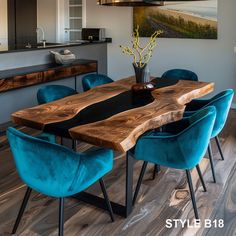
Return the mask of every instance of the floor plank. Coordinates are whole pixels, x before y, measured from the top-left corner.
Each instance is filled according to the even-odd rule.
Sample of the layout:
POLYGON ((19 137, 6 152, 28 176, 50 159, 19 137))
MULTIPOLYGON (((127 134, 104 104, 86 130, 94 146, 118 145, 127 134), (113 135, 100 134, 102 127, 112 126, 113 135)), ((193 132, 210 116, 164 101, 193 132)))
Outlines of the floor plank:
POLYGON ((229 178, 228 182, 229 182, 227 186, 225 188, 221 197, 216 204, 216 208, 215 210, 212 218, 219 220, 223 219, 224 221, 224 226, 222 229, 221 227, 208 229, 209 230, 205 230, 204 234, 205 236, 209 236, 216 235, 214 236, 231 235, 236 235, 236 167, 234 167, 229 178))
MULTIPOLYGON (((149 235, 153 236, 160 235, 207 235, 235 235, 236 213, 236 130, 236 111, 232 110, 225 128, 220 136, 225 157, 225 161, 221 161, 215 143, 212 142, 216 170, 217 184, 212 183, 212 176, 209 167, 209 162, 207 158, 203 159, 200 165, 206 182, 208 191, 204 194, 195 170, 192 171, 194 185, 196 192, 197 204, 200 216, 202 220, 206 218, 218 219, 222 218, 226 221, 224 229, 216 229, 204 230, 204 228, 197 229, 183 228, 179 227, 170 229, 166 228, 166 218, 172 219, 176 218, 193 220, 194 215, 185 176, 185 172, 171 169, 162 168, 155 180, 151 180, 153 167, 152 165, 148 165, 148 170, 141 188, 137 203, 132 214, 126 220, 115 215, 115 222, 111 224, 109 216, 105 211, 101 210, 73 199, 66 199, 65 210, 65 235, 103 236, 108 235, 121 236, 125 235, 134 236, 149 235)), ((5 136, 0 136, 0 235, 10 235, 12 227, 26 188, 19 178, 16 172, 12 156, 5 136)), ((24 236, 27 235, 57 235, 58 219, 58 201, 47 197, 37 193, 33 192, 27 209, 20 225, 17 233, 24 236)), ((117 152, 113 171, 107 175, 104 179, 108 189, 108 193, 111 199, 120 203, 124 203, 125 169, 125 158, 117 152)), ((136 161, 135 168, 134 183, 136 183, 142 163, 136 161)), ((98 183, 87 190, 98 195, 102 195, 98 183)), ((77 148, 81 151, 92 147, 81 142, 77 148)), ((24 128, 21 130, 35 135, 37 132, 24 128)))

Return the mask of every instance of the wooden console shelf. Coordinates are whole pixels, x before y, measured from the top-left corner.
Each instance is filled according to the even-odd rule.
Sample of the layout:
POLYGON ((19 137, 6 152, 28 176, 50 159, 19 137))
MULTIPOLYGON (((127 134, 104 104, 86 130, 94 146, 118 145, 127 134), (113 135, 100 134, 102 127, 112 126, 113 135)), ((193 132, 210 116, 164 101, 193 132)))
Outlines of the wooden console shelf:
POLYGON ((93 60, 89 60, 79 59, 70 64, 66 65, 59 65, 54 63, 48 64, 25 67, 8 70, 0 71, 0 93, 15 89, 17 89, 34 85, 62 79, 76 76, 88 73, 97 72, 97 61, 93 60))

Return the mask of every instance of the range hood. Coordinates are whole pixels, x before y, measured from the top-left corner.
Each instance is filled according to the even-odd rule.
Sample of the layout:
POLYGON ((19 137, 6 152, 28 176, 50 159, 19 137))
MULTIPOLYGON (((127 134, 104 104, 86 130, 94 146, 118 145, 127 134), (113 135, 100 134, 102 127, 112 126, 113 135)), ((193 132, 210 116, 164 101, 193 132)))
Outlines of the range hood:
MULTIPOLYGON (((194 1, 198 1, 196 0, 167 0, 163 1, 147 0, 99 0, 96 2, 100 5, 109 6, 128 6, 132 7, 141 6, 163 6, 165 2, 181 1, 185 2, 194 1)), ((200 1, 205 1, 203 0, 197 0, 200 1)))

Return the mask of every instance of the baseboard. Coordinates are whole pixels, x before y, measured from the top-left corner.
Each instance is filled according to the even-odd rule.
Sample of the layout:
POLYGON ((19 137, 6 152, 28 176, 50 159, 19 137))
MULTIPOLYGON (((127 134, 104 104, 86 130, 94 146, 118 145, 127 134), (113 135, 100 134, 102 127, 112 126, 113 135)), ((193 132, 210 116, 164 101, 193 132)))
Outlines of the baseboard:
POLYGON ((232 109, 236 109, 236 103, 232 103, 231 107, 232 109))

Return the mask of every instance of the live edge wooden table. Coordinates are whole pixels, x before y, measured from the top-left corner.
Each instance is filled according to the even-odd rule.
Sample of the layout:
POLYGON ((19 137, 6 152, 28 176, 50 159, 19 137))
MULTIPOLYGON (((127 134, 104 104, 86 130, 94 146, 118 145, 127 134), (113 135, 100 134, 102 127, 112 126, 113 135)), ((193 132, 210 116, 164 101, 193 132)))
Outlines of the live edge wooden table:
MULTIPOLYGON (((156 89, 149 93, 141 94, 134 94, 131 90, 132 85, 135 84, 135 77, 130 77, 115 82, 94 88, 86 92, 61 99, 50 103, 19 111, 12 114, 12 119, 14 123, 33 128, 64 137, 68 137, 74 140, 81 140, 97 146, 107 148, 126 153, 126 184, 125 205, 112 202, 113 212, 121 216, 126 217, 132 212, 132 206, 133 168, 134 161, 132 157, 128 155, 128 151, 133 148, 139 136, 149 130, 157 128, 168 123, 182 119, 186 104, 192 100, 203 96, 213 91, 214 87, 214 83, 200 82, 181 80, 155 79, 156 89)), ((104 199, 82 191, 76 198, 101 208, 105 208, 105 204, 104 199)))

